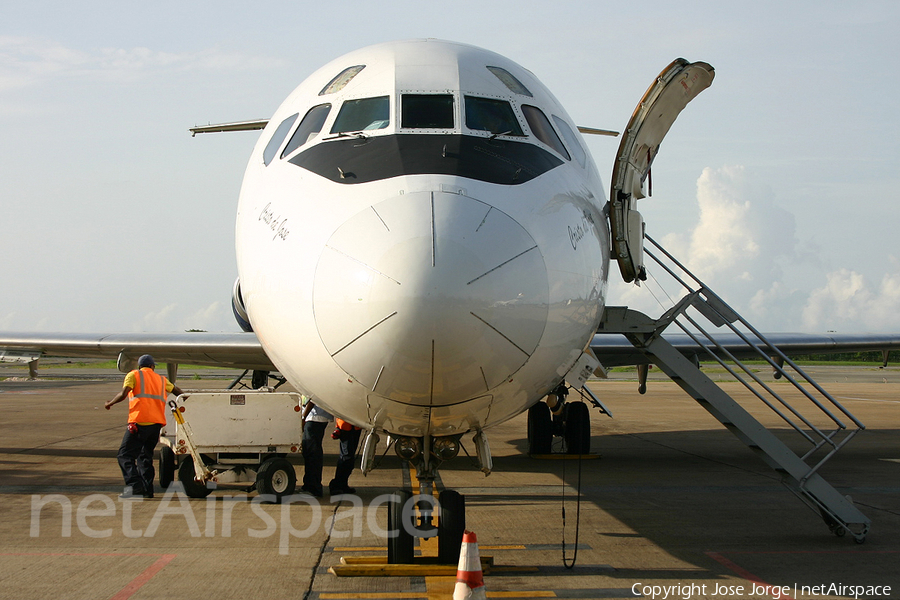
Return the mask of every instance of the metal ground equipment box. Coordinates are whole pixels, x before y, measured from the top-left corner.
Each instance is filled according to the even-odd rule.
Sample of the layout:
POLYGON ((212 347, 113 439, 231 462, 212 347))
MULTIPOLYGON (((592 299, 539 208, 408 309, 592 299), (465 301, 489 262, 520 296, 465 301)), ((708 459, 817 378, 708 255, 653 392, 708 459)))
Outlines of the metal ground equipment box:
POLYGON ((159 482, 164 489, 177 478, 183 485, 188 496, 196 498, 205 497, 220 484, 238 485, 280 498, 295 493, 296 477, 294 466, 286 457, 299 452, 302 434, 301 395, 295 392, 283 393, 264 389, 237 393, 226 391, 194 391, 185 393, 168 403, 174 417, 170 417, 166 434, 161 440, 159 467, 159 482))

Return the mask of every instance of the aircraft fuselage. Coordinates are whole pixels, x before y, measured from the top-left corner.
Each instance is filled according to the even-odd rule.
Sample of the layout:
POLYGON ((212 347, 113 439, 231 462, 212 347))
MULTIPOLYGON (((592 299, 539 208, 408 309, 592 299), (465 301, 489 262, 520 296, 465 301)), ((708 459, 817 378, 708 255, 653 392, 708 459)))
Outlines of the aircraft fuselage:
POLYGON ((313 73, 278 108, 253 151, 242 185, 236 229, 237 251, 241 292, 252 326, 270 359, 295 387, 335 413, 358 425, 404 435, 452 435, 500 423, 522 412, 556 386, 579 357, 601 321, 609 263, 609 236, 602 183, 574 123, 556 99, 530 72, 500 55, 470 46, 428 39, 376 45, 340 57, 313 73))

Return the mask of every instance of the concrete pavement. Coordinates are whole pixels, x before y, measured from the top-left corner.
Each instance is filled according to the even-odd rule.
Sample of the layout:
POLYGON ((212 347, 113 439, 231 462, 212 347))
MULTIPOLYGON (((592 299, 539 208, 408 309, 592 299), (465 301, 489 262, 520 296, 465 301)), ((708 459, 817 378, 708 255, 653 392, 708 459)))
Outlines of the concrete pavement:
MULTIPOLYGON (((692 598, 853 597, 853 586, 869 586, 867 598, 900 598, 900 380, 897 370, 828 370, 826 387, 869 427, 825 466, 824 477, 853 500, 874 523, 865 545, 830 535, 822 521, 782 486, 774 473, 671 382, 651 380, 648 395, 639 396, 634 381, 592 382, 591 387, 613 409, 615 420, 593 412, 592 451, 602 456, 595 460, 537 460, 525 456, 525 415, 489 431, 495 471, 486 479, 463 454, 441 468, 441 484, 467 497, 467 528, 477 533, 481 554, 494 556, 495 567, 485 577, 488 598, 572 598, 687 597, 692 598), (563 539, 568 560, 575 559, 574 569, 564 566, 563 539), (753 586, 780 586, 755 595, 753 586)), ((261 504, 243 488, 221 488, 206 500, 189 500, 173 490, 152 500, 123 502, 117 498, 123 482, 114 456, 124 430, 125 410, 103 411, 103 402, 115 394, 121 383, 109 381, 0 381, 0 555, 0 598, 293 598, 450 598, 454 577, 337 578, 327 571, 343 557, 384 553, 385 495, 402 486, 410 474, 391 453, 370 476, 352 475, 358 496, 338 502, 298 495, 290 505, 261 504)), ((325 481, 331 477, 338 444, 327 439, 325 481)), ((184 381, 182 387, 221 388, 227 380, 184 381)), ((468 436, 464 441, 471 455, 475 451, 468 436)))

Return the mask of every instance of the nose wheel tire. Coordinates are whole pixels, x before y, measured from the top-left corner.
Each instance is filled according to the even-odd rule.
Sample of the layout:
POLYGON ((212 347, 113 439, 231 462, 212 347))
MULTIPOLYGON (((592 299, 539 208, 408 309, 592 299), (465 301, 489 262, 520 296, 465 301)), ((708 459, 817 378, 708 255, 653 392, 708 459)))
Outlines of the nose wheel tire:
POLYGON ((438 524, 438 550, 439 562, 443 564, 458 564, 463 535, 466 527, 465 514, 465 497, 454 490, 443 490, 439 496, 440 514, 438 524))
POLYGON ((404 525, 404 508, 407 502, 412 496, 411 492, 407 490, 398 490, 391 497, 388 503, 388 564, 412 564, 414 555, 414 538, 411 532, 413 523, 409 522, 404 525))

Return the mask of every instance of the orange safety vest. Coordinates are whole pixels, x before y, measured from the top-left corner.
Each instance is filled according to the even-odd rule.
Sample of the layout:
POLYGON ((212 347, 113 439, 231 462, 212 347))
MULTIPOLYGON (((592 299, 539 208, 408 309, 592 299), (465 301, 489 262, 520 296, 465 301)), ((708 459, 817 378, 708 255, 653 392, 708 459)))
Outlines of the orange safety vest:
POLYGON ((337 428, 345 431, 356 430, 361 429, 339 418, 335 418, 337 428))
POLYGON ((165 407, 168 394, 166 390, 167 379, 159 375, 147 367, 134 371, 136 387, 129 394, 129 408, 128 423, 157 423, 166 424, 165 407))

